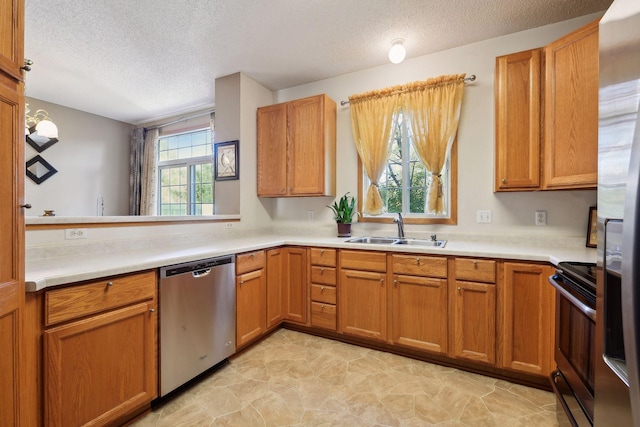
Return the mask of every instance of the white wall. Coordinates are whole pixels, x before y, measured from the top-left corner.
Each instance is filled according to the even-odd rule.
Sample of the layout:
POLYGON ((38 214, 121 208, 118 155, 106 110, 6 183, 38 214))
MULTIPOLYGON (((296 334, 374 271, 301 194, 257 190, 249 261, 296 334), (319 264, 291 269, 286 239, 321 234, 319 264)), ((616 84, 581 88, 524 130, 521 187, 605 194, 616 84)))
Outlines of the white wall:
POLYGON ((103 195, 105 215, 128 215, 129 179, 129 135, 132 125, 59 105, 27 97, 31 115, 39 109, 45 109, 59 129, 59 141, 40 154, 25 142, 25 161, 39 154, 59 172, 39 185, 26 176, 25 181, 25 202, 32 204, 32 209, 26 211, 27 216, 41 216, 44 210, 55 210, 57 215, 66 216, 95 216, 98 195, 103 195))
MULTIPOLYGON (((472 44, 425 56, 409 59, 398 65, 389 64, 276 92, 277 103, 325 92, 338 103, 337 124, 337 197, 345 193, 357 194, 357 156, 353 141, 348 106, 342 107, 338 104, 350 95, 446 74, 464 73, 477 75, 477 81, 466 86, 458 135, 459 172, 458 197, 458 226, 406 226, 407 233, 427 230, 445 233, 512 234, 557 234, 573 236, 585 235, 588 212, 588 207, 596 204, 596 191, 565 191, 498 194, 493 192, 494 156, 494 102, 493 89, 495 57, 506 54, 542 46, 597 18, 600 13, 472 44), (537 208, 547 210, 548 227, 534 226, 534 212, 537 208), (476 210, 492 210, 493 224, 476 224, 476 210)), ((275 224, 299 223, 308 225, 308 210, 315 210, 316 225, 333 222, 331 213, 327 207, 332 198, 305 198, 301 199, 277 199, 272 216, 275 224)), ((394 232, 394 226, 381 226, 369 224, 357 224, 354 231, 382 228, 379 232, 394 232)))

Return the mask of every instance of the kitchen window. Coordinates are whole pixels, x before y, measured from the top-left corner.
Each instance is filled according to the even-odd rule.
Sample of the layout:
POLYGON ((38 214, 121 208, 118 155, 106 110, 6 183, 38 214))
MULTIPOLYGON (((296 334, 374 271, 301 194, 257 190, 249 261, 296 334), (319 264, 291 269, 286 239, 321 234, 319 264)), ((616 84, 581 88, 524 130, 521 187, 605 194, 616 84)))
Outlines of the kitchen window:
MULTIPOLYGON (((431 181, 431 177, 425 166, 419 158, 411 141, 411 132, 405 117, 400 113, 397 119, 395 132, 391 143, 389 159, 384 172, 378 183, 378 188, 385 206, 386 214, 375 216, 366 214, 360 217, 359 221, 366 222, 388 222, 400 212, 408 223, 428 223, 455 224, 457 220, 456 212, 457 208, 456 192, 457 178, 457 150, 455 141, 452 147, 441 177, 442 186, 439 190, 443 195, 445 211, 439 214, 429 212, 426 206, 426 194, 431 181)), ((359 161, 359 173, 362 177, 362 184, 359 188, 359 200, 363 199, 370 182, 359 161)))
POLYGON ((161 136, 158 141, 158 181, 159 185, 158 200, 158 215, 214 215, 213 147, 211 127, 185 132, 161 136))

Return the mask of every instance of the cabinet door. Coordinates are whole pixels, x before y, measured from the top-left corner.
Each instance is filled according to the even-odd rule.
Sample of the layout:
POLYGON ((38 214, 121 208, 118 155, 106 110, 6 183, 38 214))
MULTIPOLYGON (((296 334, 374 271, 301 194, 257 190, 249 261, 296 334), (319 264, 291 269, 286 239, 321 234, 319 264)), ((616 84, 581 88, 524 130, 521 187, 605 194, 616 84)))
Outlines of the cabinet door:
POLYGON ((237 347, 241 347, 261 335, 266 329, 266 283, 264 269, 251 272, 237 276, 236 283, 236 297, 237 301, 236 314, 236 337, 237 347))
POLYGON ((596 188, 597 182, 598 99, 599 76, 598 69, 598 20, 546 46, 545 51, 545 105, 544 172, 543 189, 582 188, 596 188))
POLYGON ((283 196, 287 194, 287 104, 283 103, 259 108, 257 112, 257 193, 259 197, 266 197, 283 196))
POLYGON ((0 219, 0 302, 0 426, 20 425, 20 410, 29 417, 25 409, 28 399, 23 399, 20 403, 20 395, 24 396, 35 387, 32 380, 27 380, 22 363, 28 355, 20 354, 23 341, 22 332, 25 303, 24 274, 24 214, 19 206, 23 203, 24 167, 24 91, 20 68, 23 62, 24 1, 20 0, 7 0, 0 3, 0 219))
POLYGON ((155 308, 153 303, 140 303, 132 306, 102 314, 45 331, 44 336, 44 379, 45 399, 45 424, 49 426, 116 425, 116 421, 149 403, 157 395, 156 314, 150 310, 155 308))
POLYGON ((447 279, 440 279, 399 275, 394 275, 392 298, 392 337, 394 343, 439 353, 447 353, 447 279))
POLYGON ((279 323, 283 320, 284 306, 285 308, 284 300, 286 296, 283 287, 286 272, 283 269, 283 250, 280 248, 267 251, 267 277, 266 281, 267 329, 279 323))
POLYGON ((495 88, 496 142, 495 152, 496 158, 495 181, 495 191, 508 191, 540 188, 540 151, 541 141, 540 136, 541 88, 541 49, 533 49, 496 58, 495 88))
POLYGON ((333 192, 326 192, 325 183, 325 165, 328 159, 324 158, 327 148, 325 129, 325 120, 329 119, 325 115, 325 95, 320 95, 290 102, 288 110, 289 132, 288 138, 289 162, 289 194, 294 195, 329 195, 333 192))
POLYGON ((451 356, 464 359, 491 364, 495 364, 496 310, 496 302, 495 285, 461 281, 453 282, 455 288, 451 293, 452 302, 451 321, 453 342, 451 356))
POLYGON ((540 265, 508 262, 504 264, 504 285, 501 290, 501 305, 502 312, 500 325, 502 362, 500 367, 548 377, 553 367, 554 324, 554 294, 553 289, 548 282, 548 278, 555 271, 552 267, 540 265))
POLYGON ((23 77, 20 69, 24 64, 24 0, 5 0, 0 3, 0 69, 5 73, 14 79, 22 81, 23 77))
POLYGON ((385 273, 349 270, 341 270, 339 285, 339 331, 343 333, 381 340, 386 340, 387 336, 386 329, 387 320, 386 315, 386 298, 385 273))
POLYGON ((285 282, 285 311, 284 315, 287 320, 302 323, 307 323, 307 273, 306 248, 284 248, 285 260, 285 272, 284 276, 285 282))

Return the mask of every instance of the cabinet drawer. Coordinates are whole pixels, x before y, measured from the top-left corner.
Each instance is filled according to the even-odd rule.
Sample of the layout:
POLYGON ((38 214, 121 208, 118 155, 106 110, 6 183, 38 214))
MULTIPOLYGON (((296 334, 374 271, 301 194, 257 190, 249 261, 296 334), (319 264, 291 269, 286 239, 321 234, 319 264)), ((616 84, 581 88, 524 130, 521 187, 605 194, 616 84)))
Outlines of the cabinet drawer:
POLYGON ((236 274, 239 275, 248 272, 264 268, 265 264, 265 251, 263 250, 253 252, 241 254, 236 257, 236 274))
POLYGON ((359 251, 343 250, 340 253, 340 266, 344 269, 359 270, 381 272, 386 272, 386 252, 359 251))
POLYGON ((311 266, 311 283, 323 284, 336 285, 336 269, 329 267, 325 267, 311 266))
POLYGON ((311 325, 315 327, 319 327, 336 331, 336 306, 331 304, 327 304, 312 302, 311 305, 311 325))
POLYGON ((332 286, 327 286, 312 284, 311 287, 311 297, 312 301, 319 302, 323 303, 336 304, 336 288, 332 286))
POLYGON ((492 260, 470 259, 455 259, 455 275, 456 279, 490 283, 495 283, 496 277, 496 262, 492 260))
POLYGON ((447 257, 439 257, 419 255, 393 255, 392 258, 393 273, 397 274, 416 275, 430 277, 447 278, 447 257))
POLYGON ((48 291, 45 295, 45 325, 49 326, 53 324, 128 305, 137 302, 155 298, 157 284, 155 271, 109 278, 66 288, 48 291))
POLYGON ((332 267, 336 266, 336 249, 315 248, 311 248, 311 264, 316 265, 332 267))

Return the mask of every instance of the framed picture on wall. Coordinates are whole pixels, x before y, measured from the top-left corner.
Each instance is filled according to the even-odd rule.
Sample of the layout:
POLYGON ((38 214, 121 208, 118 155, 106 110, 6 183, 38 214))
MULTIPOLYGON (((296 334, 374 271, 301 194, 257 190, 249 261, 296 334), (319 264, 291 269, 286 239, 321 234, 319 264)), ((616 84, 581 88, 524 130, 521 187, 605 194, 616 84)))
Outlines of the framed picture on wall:
POLYGON ((237 180, 239 177, 239 157, 238 146, 239 142, 238 140, 215 143, 215 169, 214 178, 216 181, 229 180, 237 180))
POLYGON ((587 237, 586 246, 593 248, 597 247, 597 207, 590 207, 589 212, 588 224, 587 231, 587 237))

